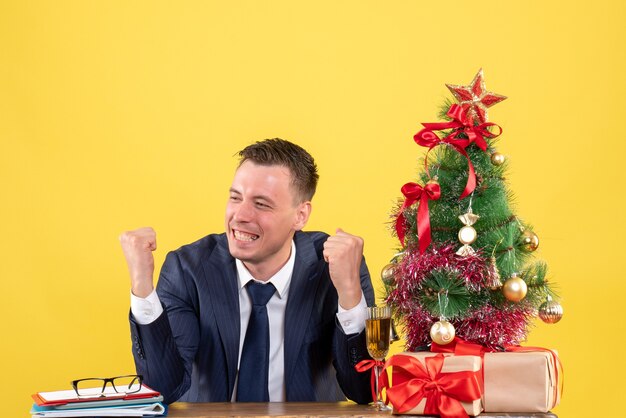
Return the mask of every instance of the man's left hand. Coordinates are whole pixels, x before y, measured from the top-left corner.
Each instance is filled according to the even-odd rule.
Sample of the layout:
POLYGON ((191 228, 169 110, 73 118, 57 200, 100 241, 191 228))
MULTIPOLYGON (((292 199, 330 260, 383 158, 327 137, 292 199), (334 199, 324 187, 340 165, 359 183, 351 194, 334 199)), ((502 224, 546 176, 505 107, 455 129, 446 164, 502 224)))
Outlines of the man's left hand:
POLYGON ((360 302, 362 293, 360 281, 360 268, 362 259, 364 242, 362 238, 345 232, 341 229, 337 229, 336 234, 329 237, 325 243, 323 252, 324 258, 329 265, 329 270, 331 279, 338 293, 339 303, 341 307, 347 310, 353 308, 360 302))

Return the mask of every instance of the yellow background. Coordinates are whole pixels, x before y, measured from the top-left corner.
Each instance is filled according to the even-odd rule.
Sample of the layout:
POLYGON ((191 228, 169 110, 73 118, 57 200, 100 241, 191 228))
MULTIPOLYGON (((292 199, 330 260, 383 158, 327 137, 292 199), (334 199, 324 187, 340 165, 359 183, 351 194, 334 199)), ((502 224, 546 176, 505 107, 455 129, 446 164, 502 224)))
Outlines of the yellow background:
POLYGON ((379 272, 393 254, 396 243, 387 230, 388 214, 404 182, 415 180, 424 150, 411 141, 421 122, 434 121, 441 102, 450 95, 443 83, 468 84, 478 69, 484 67, 487 89, 510 97, 490 110, 490 117, 504 129, 499 149, 512 161, 508 183, 515 194, 517 213, 533 225, 542 242, 538 256, 547 261, 562 296, 566 317, 557 325, 536 324, 527 343, 559 349, 565 366, 565 395, 556 412, 560 417, 615 416, 622 410, 625 368, 619 344, 624 342, 624 181, 625 7, 622 1, 430 1, 238 1, 234 2, 1 1, 0 5, 0 272, 2 295, 1 394, 4 416, 27 416, 33 392, 66 388, 73 378, 133 372, 128 324, 129 280, 117 237, 124 230, 149 225, 159 232, 158 266, 167 251, 223 228, 223 212, 237 151, 254 140, 278 136, 298 142, 316 157, 322 178, 308 229, 333 231, 337 226, 364 237, 370 269, 379 287, 379 272))

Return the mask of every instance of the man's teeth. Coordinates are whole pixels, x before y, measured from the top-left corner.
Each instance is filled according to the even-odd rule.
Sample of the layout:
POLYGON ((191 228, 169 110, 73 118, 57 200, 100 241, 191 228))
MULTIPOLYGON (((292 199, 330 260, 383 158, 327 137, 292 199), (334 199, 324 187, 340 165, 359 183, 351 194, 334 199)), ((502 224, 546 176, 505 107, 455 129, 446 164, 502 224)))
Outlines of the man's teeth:
POLYGON ((234 235, 237 240, 244 241, 253 241, 259 238, 259 236, 258 235, 250 234, 240 231, 234 230, 234 235))

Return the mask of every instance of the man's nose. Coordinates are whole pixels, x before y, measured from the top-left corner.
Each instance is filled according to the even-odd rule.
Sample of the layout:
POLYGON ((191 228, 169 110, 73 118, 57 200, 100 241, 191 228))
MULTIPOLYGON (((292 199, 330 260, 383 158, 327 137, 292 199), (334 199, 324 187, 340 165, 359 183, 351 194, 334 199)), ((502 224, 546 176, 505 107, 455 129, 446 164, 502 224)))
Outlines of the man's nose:
POLYGON ((234 213, 234 220, 240 222, 247 222, 251 220, 253 216, 253 205, 245 201, 242 201, 239 205, 238 204, 234 213))

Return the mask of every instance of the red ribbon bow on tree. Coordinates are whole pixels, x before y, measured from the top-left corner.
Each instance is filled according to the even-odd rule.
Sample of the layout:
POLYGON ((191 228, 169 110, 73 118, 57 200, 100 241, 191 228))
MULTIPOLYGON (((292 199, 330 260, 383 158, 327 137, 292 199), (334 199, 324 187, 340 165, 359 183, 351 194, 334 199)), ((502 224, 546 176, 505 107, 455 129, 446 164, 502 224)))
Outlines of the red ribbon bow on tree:
MULTIPOLYGON (((453 119, 451 122, 435 123, 423 123, 424 128, 414 135, 414 141, 419 145, 427 147, 431 150, 435 147, 441 144, 448 144, 452 146, 468 160, 468 179, 465 187, 460 197, 461 200, 473 192, 476 186, 475 171, 470 159, 465 149, 474 142, 482 151, 487 151, 487 144, 484 138, 494 138, 500 135, 502 130, 497 124, 485 122, 478 125, 474 125, 474 119, 468 111, 470 106, 461 106, 457 104, 452 104, 446 115, 453 119), (454 129, 451 133, 441 138, 433 131, 447 129, 454 129), (497 127, 499 131, 497 134, 490 132, 487 128, 492 126, 497 127)), ((426 171, 428 172, 427 162, 428 152, 425 158, 426 171)))
POLYGON ((391 402, 395 409, 401 414, 415 408, 425 397, 426 401, 423 414, 428 415, 439 415, 443 418, 455 418, 468 416, 460 402, 473 402, 482 396, 478 372, 464 371, 445 373, 441 373, 444 361, 443 353, 425 359, 425 367, 417 358, 404 355, 394 356, 387 361, 380 381, 386 389, 387 402, 391 402), (393 386, 389 386, 386 367, 393 367, 393 386))
POLYGON ((417 217, 417 228, 419 243, 419 249, 422 255, 431 242, 431 233, 428 203, 429 200, 438 200, 441 194, 440 185, 436 182, 430 181, 423 187, 418 184, 410 182, 405 184, 401 189, 401 191, 405 197, 405 200, 396 221, 396 230, 398 237, 403 245, 406 232, 406 220, 404 216, 404 210, 412 205, 419 200, 419 207, 417 217))

